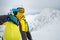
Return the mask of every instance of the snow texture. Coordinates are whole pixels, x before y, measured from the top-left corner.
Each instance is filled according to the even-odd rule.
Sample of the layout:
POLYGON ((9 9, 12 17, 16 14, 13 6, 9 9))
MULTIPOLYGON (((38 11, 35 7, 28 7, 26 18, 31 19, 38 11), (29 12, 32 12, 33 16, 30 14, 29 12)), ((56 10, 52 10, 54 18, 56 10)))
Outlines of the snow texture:
POLYGON ((26 14, 26 19, 29 25, 29 27, 33 40, 60 40, 60 10, 58 10, 50 8, 44 8, 46 9, 42 9, 39 14, 39 12, 38 12, 34 14, 33 12, 34 15, 31 14, 27 15, 26 14))

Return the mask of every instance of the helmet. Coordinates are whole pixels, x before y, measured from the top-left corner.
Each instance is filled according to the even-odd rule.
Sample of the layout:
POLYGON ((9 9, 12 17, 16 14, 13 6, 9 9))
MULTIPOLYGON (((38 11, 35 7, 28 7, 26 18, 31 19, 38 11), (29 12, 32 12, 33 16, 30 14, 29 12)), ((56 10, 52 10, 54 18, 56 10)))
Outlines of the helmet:
POLYGON ((19 10, 16 8, 12 8, 13 13, 14 12, 18 12, 19 10))
POLYGON ((11 12, 12 11, 15 16, 19 10, 20 9, 15 8, 12 8, 11 12))

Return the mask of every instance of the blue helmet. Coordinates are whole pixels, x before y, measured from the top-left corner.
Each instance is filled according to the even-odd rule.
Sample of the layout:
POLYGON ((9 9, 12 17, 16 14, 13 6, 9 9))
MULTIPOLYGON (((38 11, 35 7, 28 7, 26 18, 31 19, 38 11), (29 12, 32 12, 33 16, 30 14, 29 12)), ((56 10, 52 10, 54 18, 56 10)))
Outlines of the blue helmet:
POLYGON ((16 8, 12 8, 13 13, 14 12, 18 12, 20 10, 16 8))

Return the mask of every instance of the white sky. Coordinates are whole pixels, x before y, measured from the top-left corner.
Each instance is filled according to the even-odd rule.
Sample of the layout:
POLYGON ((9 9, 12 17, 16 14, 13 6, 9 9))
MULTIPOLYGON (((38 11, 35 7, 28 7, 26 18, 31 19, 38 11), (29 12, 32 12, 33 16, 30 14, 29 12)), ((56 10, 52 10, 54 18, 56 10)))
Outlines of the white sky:
POLYGON ((23 6, 23 7, 27 9, 25 10, 33 10, 31 11, 36 10, 40 10, 44 8, 51 8, 60 9, 60 0, 0 0, 0 11, 1 9, 0 13, 7 13, 9 9, 13 8, 14 7, 23 6))

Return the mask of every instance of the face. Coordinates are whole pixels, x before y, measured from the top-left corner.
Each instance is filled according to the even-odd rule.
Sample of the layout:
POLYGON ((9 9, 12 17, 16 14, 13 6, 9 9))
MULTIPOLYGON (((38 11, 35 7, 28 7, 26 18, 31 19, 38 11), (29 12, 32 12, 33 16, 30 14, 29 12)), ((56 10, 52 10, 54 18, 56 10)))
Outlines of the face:
POLYGON ((19 9, 19 13, 24 13, 25 12, 24 8, 17 8, 19 9))

